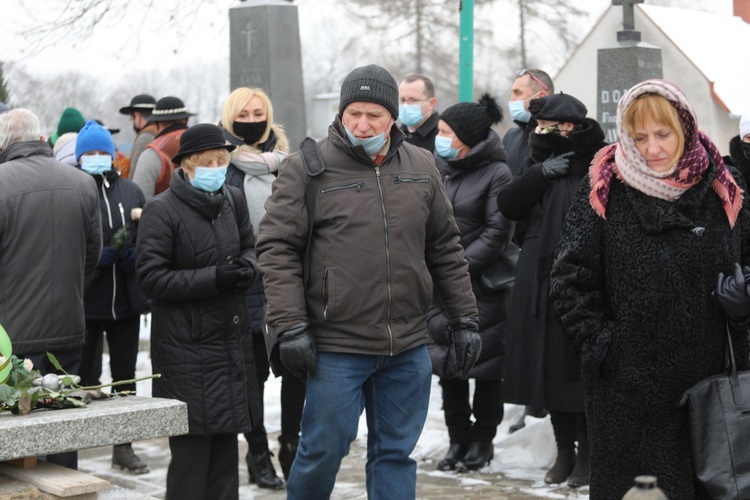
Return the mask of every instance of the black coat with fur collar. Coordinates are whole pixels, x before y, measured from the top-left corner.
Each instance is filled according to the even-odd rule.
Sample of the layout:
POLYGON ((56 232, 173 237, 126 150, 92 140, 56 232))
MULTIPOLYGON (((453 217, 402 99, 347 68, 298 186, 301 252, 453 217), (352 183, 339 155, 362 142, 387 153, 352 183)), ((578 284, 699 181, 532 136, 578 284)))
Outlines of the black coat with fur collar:
MULTIPOLYGON (((632 484, 633 477, 643 474, 655 475, 669 499, 705 498, 694 484, 687 409, 676 405, 684 391, 703 379, 721 372, 724 364, 725 320, 711 298, 719 272, 729 273, 734 263, 750 264, 750 213, 746 197, 734 228, 730 227, 719 198, 710 185, 716 171, 712 165, 702 180, 673 203, 650 197, 613 178, 605 220, 596 214, 589 203, 590 183, 586 177, 568 214, 551 275, 551 294, 565 334, 581 358, 591 451, 591 500, 621 498, 632 484)), ((739 368, 748 368, 748 333, 736 331, 733 338, 739 368)), ((745 184, 735 169, 730 169, 741 186, 745 184)))

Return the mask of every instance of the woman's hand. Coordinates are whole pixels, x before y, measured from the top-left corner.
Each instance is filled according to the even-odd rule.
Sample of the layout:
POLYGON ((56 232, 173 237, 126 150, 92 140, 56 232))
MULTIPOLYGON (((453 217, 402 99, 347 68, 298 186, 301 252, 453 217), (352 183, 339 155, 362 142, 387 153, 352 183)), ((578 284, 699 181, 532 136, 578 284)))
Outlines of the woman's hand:
POLYGON ((750 280, 750 267, 746 266, 742 269, 739 263, 734 263, 732 275, 726 276, 721 272, 718 274, 716 287, 713 293, 713 297, 720 308, 729 319, 737 323, 743 323, 750 318, 750 293, 748 289, 748 280, 750 280))

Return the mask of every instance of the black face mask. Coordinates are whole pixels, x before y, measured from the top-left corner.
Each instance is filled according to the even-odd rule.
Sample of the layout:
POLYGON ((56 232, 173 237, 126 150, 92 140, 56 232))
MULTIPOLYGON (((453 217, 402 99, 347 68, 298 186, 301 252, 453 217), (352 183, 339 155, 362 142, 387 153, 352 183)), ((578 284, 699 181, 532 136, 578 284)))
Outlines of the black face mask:
POLYGON ((235 134, 242 138, 247 145, 254 145, 258 142, 265 132, 267 127, 267 120, 259 122, 240 122, 234 121, 232 125, 234 130, 235 134))
POLYGON ((746 159, 750 159, 750 143, 743 142, 741 146, 743 153, 746 159))

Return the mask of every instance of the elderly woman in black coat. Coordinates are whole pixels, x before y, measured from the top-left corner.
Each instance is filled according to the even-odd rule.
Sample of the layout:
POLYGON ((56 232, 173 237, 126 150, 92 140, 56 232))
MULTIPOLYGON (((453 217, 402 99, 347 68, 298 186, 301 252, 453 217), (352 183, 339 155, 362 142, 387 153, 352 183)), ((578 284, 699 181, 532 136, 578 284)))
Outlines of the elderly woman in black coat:
POLYGON ((143 210, 137 237, 137 275, 140 287, 153 303, 151 338, 152 372, 162 374, 153 384, 153 396, 182 400, 188 404, 189 431, 186 436, 169 437, 172 457, 167 476, 167 499, 202 498, 239 498, 237 433, 250 431, 261 413, 255 374, 249 316, 244 294, 256 275, 255 240, 244 197, 238 189, 224 185, 229 153, 235 147, 227 145, 220 129, 214 125, 202 124, 188 129, 181 137, 179 150, 173 161, 181 166, 172 177, 169 190, 149 200, 143 210))
POLYGON ((580 366, 570 347, 566 344, 549 298, 549 275, 554 252, 558 244, 565 216, 596 152, 605 144, 603 130, 595 120, 586 117, 587 109, 577 98, 565 94, 555 94, 531 101, 529 109, 538 124, 529 139, 532 154, 511 185, 499 198, 500 209, 505 216, 522 223, 524 231, 511 306, 508 340, 508 358, 505 368, 505 402, 547 409, 550 415, 557 446, 557 459, 545 476, 545 482, 557 484, 567 481, 571 488, 588 484, 589 477, 588 444, 584 411, 580 366))
POLYGON ((618 103, 616 124, 620 141, 599 151, 568 215, 552 271, 551 294, 565 334, 581 360, 591 447, 591 499, 621 498, 639 474, 655 475, 668 498, 684 500, 709 497, 694 480, 688 410, 676 405, 683 392, 701 380, 723 371, 727 317, 730 321, 738 368, 747 369, 749 348, 746 328, 734 328, 750 316, 746 279, 738 265, 750 256, 750 214, 740 186, 745 185, 738 173, 726 167, 715 145, 698 129, 694 112, 680 88, 661 80, 649 80, 633 86, 618 103))
POLYGON ((501 394, 505 333, 508 310, 509 290, 486 292, 481 288, 480 275, 504 250, 512 236, 514 224, 501 215, 497 206, 497 195, 511 183, 511 172, 505 162, 506 156, 501 140, 490 127, 501 120, 502 112, 494 99, 486 94, 476 103, 460 103, 447 108, 440 118, 435 152, 436 162, 452 205, 467 260, 479 311, 479 331, 482 341, 481 354, 468 376, 476 380, 473 405, 469 397, 469 382, 453 371, 455 357, 448 334, 449 318, 438 298, 429 309, 426 316, 431 341, 428 345, 434 372, 441 380, 445 418, 451 444, 446 455, 438 464, 438 470, 478 469, 486 465, 493 457, 494 450, 492 442, 503 416, 503 408, 501 394), (472 412, 475 420, 471 422, 472 412))

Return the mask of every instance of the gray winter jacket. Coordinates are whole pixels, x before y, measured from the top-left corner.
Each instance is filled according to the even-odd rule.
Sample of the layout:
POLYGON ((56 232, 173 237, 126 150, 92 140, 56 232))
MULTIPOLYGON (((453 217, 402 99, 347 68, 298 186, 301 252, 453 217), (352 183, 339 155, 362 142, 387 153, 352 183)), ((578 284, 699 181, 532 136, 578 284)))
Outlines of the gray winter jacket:
POLYGON ((101 253, 101 219, 98 194, 94 180, 90 175, 55 161, 48 143, 40 141, 14 143, 0 153, 0 322, 7 331, 13 343, 13 352, 18 355, 76 348, 84 343, 85 327, 83 294, 85 278, 93 275, 101 253))

